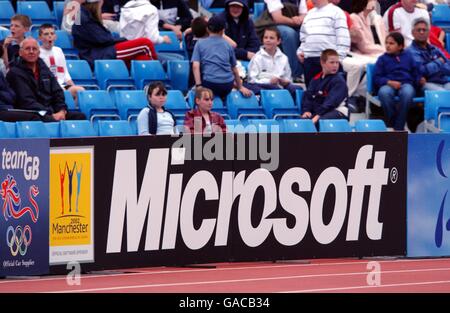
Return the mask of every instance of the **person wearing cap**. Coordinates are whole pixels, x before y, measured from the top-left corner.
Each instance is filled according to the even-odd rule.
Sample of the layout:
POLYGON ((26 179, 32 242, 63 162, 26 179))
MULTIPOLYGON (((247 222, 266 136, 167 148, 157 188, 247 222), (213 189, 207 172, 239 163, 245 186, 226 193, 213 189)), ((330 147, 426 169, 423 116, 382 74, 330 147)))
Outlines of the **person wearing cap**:
POLYGON ((225 34, 235 41, 237 45, 235 49, 235 54, 237 59, 246 61, 251 59, 259 49, 260 45, 260 41, 257 37, 253 22, 249 17, 248 0, 227 0, 225 6, 225 11, 220 14, 220 15, 226 22, 225 34))
POLYGON ((121 59, 129 66, 131 60, 158 60, 157 55, 152 42, 147 38, 140 38, 128 41, 124 38, 114 38, 110 31, 106 29, 102 23, 101 8, 103 0, 88 0, 80 6, 80 23, 75 23, 72 27, 72 33, 74 42, 74 46, 78 49, 80 58, 86 60, 93 69, 95 60, 100 59, 121 59))
POLYGON ((211 89, 213 93, 223 99, 230 93, 236 83, 236 88, 245 96, 250 96, 252 92, 243 86, 239 76, 234 50, 230 45, 223 37, 225 26, 225 21, 219 15, 213 15, 208 22, 208 27, 209 37, 199 40, 195 46, 192 57, 192 68, 196 87, 202 86, 211 89))

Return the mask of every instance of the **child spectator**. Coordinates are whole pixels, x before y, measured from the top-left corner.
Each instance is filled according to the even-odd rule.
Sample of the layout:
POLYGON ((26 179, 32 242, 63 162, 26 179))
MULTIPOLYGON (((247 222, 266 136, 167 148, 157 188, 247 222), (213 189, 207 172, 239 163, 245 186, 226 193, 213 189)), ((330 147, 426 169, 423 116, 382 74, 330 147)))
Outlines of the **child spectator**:
POLYGON ((209 19, 208 24, 209 37, 198 41, 194 49, 192 59, 192 67, 196 86, 202 86, 210 89, 221 98, 225 99, 232 89, 235 83, 237 88, 243 95, 247 97, 251 95, 251 91, 243 86, 236 65, 236 57, 233 49, 227 41, 223 38, 225 23, 223 19, 215 15, 209 19))
POLYGON ((302 118, 311 119, 316 124, 319 119, 348 119, 348 109, 345 102, 348 96, 348 89, 342 73, 338 72, 339 68, 339 56, 338 52, 332 49, 325 49, 320 56, 320 63, 323 70, 312 79, 308 88, 303 97, 302 114, 302 118))
POLYGON ((30 18, 25 15, 18 14, 11 17, 10 32, 11 32, 10 36, 6 37, 2 43, 3 47, 6 52, 3 56, 4 63, 8 68, 16 62, 19 55, 20 44, 25 38, 25 33, 29 31, 32 24, 30 18))
POLYGON ((152 42, 147 38, 141 38, 128 41, 124 38, 115 39, 109 31, 102 25, 101 10, 101 6, 102 0, 87 0, 82 5, 80 9, 80 23, 75 23, 72 27, 72 33, 74 40, 74 44, 79 52, 80 58, 87 60, 91 67, 94 68, 94 60, 99 59, 123 59, 129 67, 131 60, 147 60, 158 59, 152 42))
POLYGON ((148 90, 148 106, 140 111, 137 119, 138 135, 172 135, 176 133, 175 129, 176 121, 172 113, 164 108, 167 98, 167 90, 162 82, 155 82, 150 84, 148 90))
POLYGON ((39 29, 39 39, 42 44, 40 47, 40 57, 46 64, 57 79, 59 84, 64 90, 68 90, 71 94, 77 104, 77 92, 86 90, 82 86, 78 86, 74 84, 68 71, 65 57, 63 52, 61 48, 54 46, 56 37, 54 26, 50 24, 42 24, 39 29))
POLYGON ((220 114, 215 113, 211 111, 214 97, 212 90, 202 87, 198 87, 195 92, 195 103, 197 108, 185 113, 184 126, 186 133, 204 133, 223 132, 228 131, 223 118, 220 114))
POLYGON ((392 32, 387 36, 385 41, 386 53, 379 57, 375 65, 373 81, 374 79, 375 88, 379 90, 378 95, 386 117, 388 127, 392 127, 396 130, 404 130, 408 111, 413 105, 413 99, 416 93, 415 87, 424 84, 421 78, 412 55, 409 51, 404 51, 404 46, 405 40, 402 34, 398 32, 392 32), (395 95, 399 97, 399 101, 394 100, 395 95))
POLYGON ((295 100, 295 91, 302 88, 291 83, 291 70, 287 56, 278 48, 281 42, 281 36, 277 27, 267 27, 264 33, 263 40, 263 45, 250 62, 248 68, 248 83, 244 85, 256 94, 260 94, 261 89, 279 89, 283 88, 288 90, 295 100))

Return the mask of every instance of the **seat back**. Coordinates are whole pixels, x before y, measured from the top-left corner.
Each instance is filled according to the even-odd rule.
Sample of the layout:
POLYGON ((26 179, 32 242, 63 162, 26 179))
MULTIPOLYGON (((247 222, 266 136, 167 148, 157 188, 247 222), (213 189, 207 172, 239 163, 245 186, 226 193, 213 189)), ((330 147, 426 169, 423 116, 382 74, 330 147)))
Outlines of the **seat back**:
MULTIPOLYGON (((17 13, 29 16, 33 24, 32 27, 41 25, 47 23, 51 24, 56 25, 56 19, 52 12, 51 12, 47 2, 43 1, 17 1, 17 13)), ((59 26, 56 27, 59 28, 59 26)))
POLYGON ((116 59, 117 60, 94 60, 94 73, 99 85, 100 89, 106 90, 110 90, 112 88, 135 88, 134 83, 131 78, 129 74, 128 70, 124 62, 116 59))
POLYGON ((290 94, 288 90, 282 89, 276 90, 261 90, 261 95, 260 102, 262 106, 267 117, 270 118, 284 117, 291 116, 300 116, 300 111, 298 107, 295 103, 290 94))
POLYGON ((46 127, 45 127, 43 122, 39 121, 22 121, 20 122, 16 122, 16 127, 17 137, 22 138, 49 138, 49 134, 46 127))
POLYGON ((116 90, 115 93, 115 102, 117 109, 118 107, 119 114, 122 120, 128 120, 132 118, 136 118, 140 111, 148 105, 147 96, 143 90, 116 90))
MULTIPOLYGON (((425 91, 424 110, 424 119, 427 124, 431 123, 431 120, 434 121, 433 127, 438 127, 439 115, 443 113, 445 114, 450 112, 450 91, 434 91, 428 90, 425 91)), ((450 130, 450 116, 444 114, 440 121, 440 126, 441 130, 450 130)))
POLYGON ((133 79, 137 89, 143 89, 148 84, 154 81, 161 81, 166 83, 168 82, 168 78, 161 64, 158 60, 140 61, 133 60, 131 63, 131 76, 133 79))
POLYGON ((10 1, 0 1, 0 25, 2 25, 9 26, 11 17, 15 15, 14 9, 10 1))
POLYGON ((167 36, 171 39, 171 43, 163 43, 155 45, 155 49, 157 53, 161 52, 165 52, 176 53, 185 56, 185 52, 182 46, 175 33, 176 32, 170 31, 160 31, 160 36, 167 36))
POLYGON ((97 83, 97 81, 93 76, 90 66, 86 60, 66 60, 68 70, 71 77, 75 84, 85 87, 87 89, 100 89, 97 83))
POLYGON ((167 61, 167 71, 168 79, 170 80, 170 84, 173 89, 181 90, 184 93, 188 91, 189 87, 190 63, 186 60, 178 60, 174 61, 167 61))
POLYGON ((0 121, 0 138, 16 138, 16 136, 15 123, 7 123, 2 121, 0 121), (6 126, 9 124, 12 124, 14 127, 14 131, 10 130, 11 127, 6 126))
POLYGON ((113 102, 108 92, 103 90, 88 90, 84 91, 78 92, 78 101, 81 112, 82 112, 92 121, 96 118, 103 118, 120 119, 119 113, 117 108, 113 102))
POLYGON ((450 6, 447 4, 436 4, 438 5, 434 5, 432 12, 431 21, 432 25, 438 26, 441 27, 449 27, 450 25, 450 6))
POLYGON ((373 119, 371 120, 357 120, 355 123, 355 130, 358 132, 374 132, 387 131, 386 125, 385 124, 383 120, 377 119, 373 119))
POLYGON ((256 127, 256 131, 259 133, 279 133, 280 131, 280 125, 278 121, 271 119, 248 119, 248 126, 252 125, 256 127))
POLYGON ((61 137, 65 138, 72 137, 88 137, 97 136, 97 134, 94 129, 90 122, 86 120, 62 120, 64 121, 60 121, 60 123, 61 137))
POLYGON ((74 47, 72 38, 70 34, 64 30, 56 30, 55 32, 56 36, 55 45, 56 46, 62 49, 66 59, 79 59, 78 52, 78 50, 74 47))
POLYGON ((247 98, 242 95, 239 91, 233 91, 226 97, 226 103, 228 110, 229 116, 230 114, 231 119, 238 119, 251 117, 254 118, 267 118, 262 107, 260 106, 256 97, 254 94, 247 98))
POLYGON ((319 122, 319 126, 320 132, 350 132, 353 130, 352 129, 348 121, 344 119, 320 119, 319 122))
POLYGON ((294 133, 313 132, 317 132, 317 130, 312 120, 308 119, 282 119, 280 123, 282 131, 286 133, 294 133))
POLYGON ((109 121, 103 120, 98 122, 99 132, 99 136, 130 136, 134 135, 134 134, 132 129, 127 120, 109 121))
POLYGON ((190 110, 190 108, 186 102, 183 95, 181 91, 177 90, 168 90, 167 99, 165 106, 165 108, 169 110, 177 117, 184 117, 185 113, 190 110))
POLYGON ((58 122, 47 122, 43 124, 46 127, 48 134, 50 138, 57 138, 61 137, 60 130, 60 123, 58 122))

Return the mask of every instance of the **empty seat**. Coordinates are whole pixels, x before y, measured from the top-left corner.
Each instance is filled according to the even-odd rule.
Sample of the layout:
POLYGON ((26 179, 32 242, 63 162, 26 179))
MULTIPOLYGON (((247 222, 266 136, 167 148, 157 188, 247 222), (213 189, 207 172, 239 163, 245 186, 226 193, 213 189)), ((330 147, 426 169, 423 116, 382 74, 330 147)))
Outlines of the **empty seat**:
POLYGON ((0 40, 3 40, 10 35, 10 30, 8 29, 0 29, 0 40))
POLYGON ((257 99, 254 94, 247 98, 242 95, 239 91, 233 91, 227 96, 226 103, 230 117, 233 119, 259 118, 267 118, 263 109, 259 104, 257 99))
POLYGON ((56 20, 57 25, 59 26, 62 24, 62 20, 64 9, 65 1, 54 1, 53 4, 53 10, 56 20))
POLYGON ((167 52, 179 54, 185 56, 186 56, 185 50, 184 50, 182 45, 173 31, 160 31, 160 36, 167 36, 171 39, 171 43, 163 43, 155 45, 155 49, 157 53, 162 52, 167 52))
POLYGON ((107 90, 123 88, 131 89, 135 89, 134 81, 130 77, 128 70, 125 64, 122 60, 94 60, 94 72, 100 89, 107 90))
POLYGON ((16 137, 15 124, 15 123, 9 123, 1 121, 0 122, 0 138, 14 138, 16 137), (12 131, 10 126, 6 126, 9 124, 13 124, 12 125, 14 128, 14 132, 12 131))
POLYGON ((17 13, 29 16, 33 24, 31 28, 47 23, 51 24, 56 25, 56 18, 50 10, 48 4, 44 1, 17 1, 17 13))
POLYGON ((71 35, 64 30, 56 30, 55 32, 56 36, 55 45, 56 46, 62 49, 66 59, 79 59, 78 52, 78 51, 73 45, 73 43, 71 35))
POLYGON ((319 128, 320 132, 350 132, 353 130, 352 129, 348 121, 344 119, 319 119, 319 128))
POLYGON ((167 99, 165 106, 165 108, 166 108, 172 112, 175 116, 176 117, 184 117, 186 112, 190 110, 190 108, 186 102, 183 95, 181 91, 177 90, 168 90, 167 99))
POLYGON ((275 119, 281 117, 299 117, 301 116, 299 107, 295 103, 290 94, 288 90, 282 89, 278 90, 261 90, 261 96, 260 101, 265 113, 267 117, 275 119))
POLYGON ((116 121, 99 121, 98 125, 99 129, 99 136, 130 136, 134 135, 134 133, 131 127, 128 122, 129 121, 123 120, 120 120, 116 121))
POLYGON ((235 119, 226 119, 228 120, 224 120, 227 127, 227 131, 229 132, 240 133, 244 133, 245 131, 245 126, 239 120, 235 119))
POLYGON ((184 94, 188 91, 189 87, 190 63, 186 60, 178 60, 174 61, 167 61, 167 71, 168 79, 170 80, 170 84, 173 89, 181 90, 184 94))
POLYGON ((137 89, 142 89, 148 84, 154 81, 160 81, 168 83, 168 78, 160 62, 156 60, 143 61, 139 61, 133 60, 131 63, 131 76, 133 79, 137 89))
POLYGON ((20 122, 16 122, 16 127, 17 137, 22 138, 49 138, 49 135, 46 127, 45 127, 43 122, 39 121, 22 121, 20 122))
POLYGON ((88 91, 84 91, 78 92, 78 101, 80 109, 92 122, 96 119, 102 119, 106 118, 113 119, 120 119, 119 113, 117 108, 114 104, 110 96, 107 91, 101 90, 90 90, 88 91))
POLYGON ((434 91, 428 90, 425 91, 424 114, 425 130, 426 132, 430 131, 434 132, 445 131, 447 132, 450 131, 450 91, 434 91))
POLYGON ((0 1, 0 25, 10 26, 10 20, 13 15, 15 15, 14 9, 10 1, 0 1))
POLYGON ((434 5, 432 12, 431 19, 432 25, 433 25, 441 27, 446 28, 450 27, 450 6, 447 4, 436 4, 438 5, 434 5))
POLYGON ((312 132, 316 132, 317 130, 312 120, 308 119, 284 119, 280 121, 280 123, 281 129, 286 133, 295 133, 312 132))
POLYGON ((273 119, 249 119, 248 122, 248 126, 253 125, 256 127, 256 131, 259 133, 279 133, 280 131, 280 125, 278 121, 273 119))
POLYGON ((137 116, 142 109, 148 105, 147 96, 143 90, 116 90, 115 93, 115 103, 118 110, 120 116, 122 120, 130 120, 137 117, 137 116))
POLYGON ((90 122, 86 120, 62 120, 64 121, 60 121, 60 125, 61 137, 65 138, 70 137, 88 137, 97 136, 97 134, 94 129, 90 122))
POLYGON ((58 122, 48 122, 43 124, 46 127, 48 134, 50 138, 57 138, 61 137, 60 132, 60 123, 58 122))
POLYGON ((378 119, 375 119, 371 120, 357 120, 355 123, 355 130, 359 132, 372 132, 383 131, 387 131, 386 125, 385 124, 383 120, 378 119))
POLYGON ((70 75, 73 81, 77 85, 82 86, 86 89, 100 89, 97 83, 97 80, 93 77, 90 66, 86 60, 67 60, 67 67, 70 75))
POLYGON ((75 103, 74 98, 73 98, 71 93, 67 90, 64 90, 65 102, 68 108, 68 110, 75 111, 79 111, 79 109, 75 103))

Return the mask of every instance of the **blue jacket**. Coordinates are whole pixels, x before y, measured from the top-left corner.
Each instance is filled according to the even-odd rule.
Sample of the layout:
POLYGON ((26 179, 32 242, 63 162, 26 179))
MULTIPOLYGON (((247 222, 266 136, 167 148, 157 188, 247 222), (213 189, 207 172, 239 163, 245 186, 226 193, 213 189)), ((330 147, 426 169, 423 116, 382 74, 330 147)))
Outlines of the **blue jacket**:
MULTIPOLYGON (((163 10, 177 9, 177 19, 175 25, 181 25, 183 31, 190 27, 191 22, 193 18, 192 14, 191 14, 188 6, 184 0, 150 0, 151 4, 152 4, 159 10, 161 10, 161 1, 163 10)), ((160 30, 165 22, 160 18, 159 24, 160 30)))
POLYGON ((249 11, 248 4, 247 0, 226 0, 226 7, 225 11, 220 14, 220 18, 221 17, 226 20, 226 27, 225 32, 227 36, 228 36, 236 42, 237 46, 235 50, 236 59, 247 60, 247 52, 252 52, 256 53, 259 49, 261 45, 260 41, 257 36, 253 22, 249 17, 249 11), (235 2, 239 2, 243 4, 243 11, 237 24, 229 13, 229 4, 231 1, 235 2))
POLYGON ((421 76, 415 62, 412 54, 408 50, 404 50, 398 55, 393 55, 385 53, 379 57, 375 65, 373 80, 377 90, 387 84, 388 80, 400 81, 402 84, 407 83, 411 84, 416 87, 418 87, 421 76))
POLYGON ((79 51, 80 58, 86 60, 93 69, 94 65, 94 60, 99 59, 116 59, 116 54, 115 43, 126 40, 122 38, 116 39, 112 36, 111 32, 105 28, 102 24, 95 20, 90 13, 81 5, 80 25, 74 24, 72 28, 72 33, 74 41, 74 45, 79 51))
POLYGON ((16 97, 14 92, 9 86, 9 85, 5 79, 5 77, 0 72, 0 111, 8 110, 9 109, 13 109, 16 97))
POLYGON ((444 84, 448 82, 447 76, 450 76, 450 62, 442 52, 435 46, 428 44, 426 48, 421 48, 414 40, 407 50, 411 52, 419 70, 420 75, 424 77, 428 82, 440 84, 444 84), (447 61, 442 62, 439 58, 447 61))
POLYGON ((342 73, 339 73, 328 75, 322 78, 323 73, 321 72, 316 75, 310 83, 307 90, 304 94, 302 101, 302 113, 310 112, 314 115, 318 114, 319 116, 334 110, 341 106, 348 96, 348 88, 342 73))
MULTIPOLYGON (((157 123, 158 125, 157 117, 157 113, 154 107, 149 104, 148 106, 149 110, 148 119, 149 124, 148 125, 148 129, 150 134, 156 135, 157 129, 157 123)), ((171 111, 167 110, 163 107, 162 107, 164 111, 170 113, 174 122, 174 126, 176 126, 176 121, 175 117, 171 111)))

